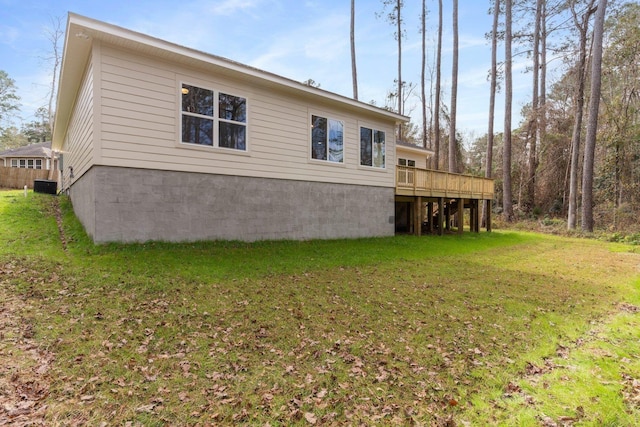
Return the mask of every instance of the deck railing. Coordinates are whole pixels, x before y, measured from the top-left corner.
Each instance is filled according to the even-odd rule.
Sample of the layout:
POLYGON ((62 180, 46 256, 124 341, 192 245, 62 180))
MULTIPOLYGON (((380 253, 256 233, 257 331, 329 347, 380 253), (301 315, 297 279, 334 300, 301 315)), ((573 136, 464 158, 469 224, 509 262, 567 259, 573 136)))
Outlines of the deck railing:
POLYGON ((486 178, 469 175, 456 174, 440 171, 421 169, 410 167, 396 166, 396 195, 413 196, 457 198, 483 199, 485 200, 492 199, 494 194, 494 183, 493 179, 486 178))

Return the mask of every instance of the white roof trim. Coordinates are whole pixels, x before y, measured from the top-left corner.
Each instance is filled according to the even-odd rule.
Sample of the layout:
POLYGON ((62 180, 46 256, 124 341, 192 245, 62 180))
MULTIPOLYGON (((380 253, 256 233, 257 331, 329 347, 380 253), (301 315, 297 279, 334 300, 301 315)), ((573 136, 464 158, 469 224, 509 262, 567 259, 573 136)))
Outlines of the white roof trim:
POLYGON ((423 147, 417 146, 410 146, 403 144, 397 143, 396 146, 396 151, 402 151, 415 153, 421 155, 426 155, 427 157, 435 155, 435 151, 423 147))

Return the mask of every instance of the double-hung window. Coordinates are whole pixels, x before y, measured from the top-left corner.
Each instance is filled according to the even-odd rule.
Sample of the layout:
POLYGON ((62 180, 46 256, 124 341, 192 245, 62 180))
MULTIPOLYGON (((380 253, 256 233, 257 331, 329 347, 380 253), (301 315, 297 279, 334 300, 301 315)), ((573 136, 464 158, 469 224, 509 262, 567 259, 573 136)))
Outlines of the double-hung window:
POLYGON ((311 118, 311 157, 315 160, 322 160, 335 163, 344 163, 344 122, 338 120, 312 115, 311 118))
POLYGON ((232 95, 221 92, 182 83, 181 91, 182 95, 181 120, 182 134, 181 139, 182 143, 224 148, 246 151, 247 143, 247 102, 246 98, 232 95))
POLYGON ((415 167, 416 165, 416 164, 415 160, 408 160, 404 158, 398 158, 398 165, 401 166, 415 167))
POLYGON ((385 168, 385 132, 365 127, 360 127, 360 165, 378 168, 385 168))

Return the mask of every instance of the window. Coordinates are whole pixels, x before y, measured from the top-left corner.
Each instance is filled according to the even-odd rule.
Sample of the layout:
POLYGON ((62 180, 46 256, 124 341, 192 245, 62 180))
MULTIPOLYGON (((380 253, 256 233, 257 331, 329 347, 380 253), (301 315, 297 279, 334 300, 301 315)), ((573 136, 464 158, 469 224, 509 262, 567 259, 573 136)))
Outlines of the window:
POLYGON ((416 163, 415 164, 415 160, 409 160, 402 158, 398 158, 398 165, 401 166, 415 167, 416 163))
POLYGON ((379 168, 385 168, 385 132, 364 127, 360 127, 360 164, 363 166, 369 166, 379 168))
POLYGON ((246 99, 240 97, 219 93, 219 146, 222 147, 242 150, 246 150, 246 99))
POLYGON ((246 141, 247 103, 245 98, 231 95, 220 92, 216 93, 212 90, 185 84, 182 84, 182 105, 181 109, 182 131, 181 141, 184 143, 240 150, 246 150, 246 141), (217 116, 215 112, 216 105, 218 112, 217 116))
POLYGON ((311 148, 312 159, 321 160, 338 163, 343 163, 344 159, 344 123, 338 120, 330 119, 314 115, 312 115, 311 148))
POLYGON ((36 169, 42 169, 42 159, 11 159, 11 167, 21 168, 36 169))

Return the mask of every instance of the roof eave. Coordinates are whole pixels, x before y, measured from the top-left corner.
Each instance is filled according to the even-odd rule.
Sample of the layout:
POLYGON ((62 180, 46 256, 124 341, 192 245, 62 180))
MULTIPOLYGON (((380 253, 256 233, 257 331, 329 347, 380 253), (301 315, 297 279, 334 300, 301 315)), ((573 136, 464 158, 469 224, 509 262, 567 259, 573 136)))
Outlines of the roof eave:
POLYGON ((53 138, 53 149, 57 150, 61 149, 77 92, 80 86, 92 45, 93 39, 106 40, 110 42, 119 41, 130 48, 154 52, 159 55, 168 56, 184 63, 196 61, 218 69, 260 81, 264 84, 270 84, 318 99, 341 104, 347 107, 361 110, 399 124, 410 121, 409 117, 321 89, 309 86, 297 81, 217 56, 193 49, 110 24, 69 12, 62 67, 60 73, 60 86, 57 99, 57 107, 53 138))

